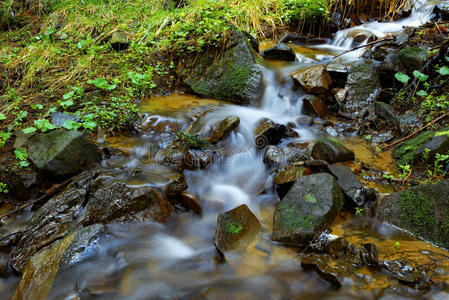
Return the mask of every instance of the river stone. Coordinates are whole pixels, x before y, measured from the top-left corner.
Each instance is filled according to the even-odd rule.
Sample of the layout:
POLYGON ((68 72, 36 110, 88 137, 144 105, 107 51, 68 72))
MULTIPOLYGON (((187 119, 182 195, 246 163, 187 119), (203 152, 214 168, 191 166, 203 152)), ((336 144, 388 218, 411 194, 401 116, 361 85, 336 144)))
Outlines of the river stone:
POLYGON ((254 130, 256 146, 261 149, 268 145, 274 145, 279 144, 282 139, 288 136, 289 133, 287 128, 285 125, 277 124, 269 118, 263 118, 258 121, 254 130))
POLYGON ((217 226, 214 241, 215 246, 220 253, 224 254, 227 252, 233 252, 245 250, 251 242, 261 230, 262 228, 257 218, 249 209, 245 204, 244 204, 229 211, 219 214, 217 222, 217 226))
POLYGON ((332 139, 327 138, 323 138, 318 140, 314 145, 312 149, 312 156, 314 159, 323 160, 327 161, 329 163, 333 163, 354 160, 354 152, 350 150, 342 144, 332 139))
POLYGON ((192 58, 193 67, 185 70, 184 76, 184 83, 188 85, 194 93, 203 97, 224 100, 240 104, 245 104, 257 99, 261 90, 262 76, 261 69, 256 63, 256 55, 247 40, 244 34, 236 29, 234 29, 229 42, 224 49, 217 49, 217 51, 207 51, 203 52, 195 59, 192 58))
POLYGON ((269 59, 277 60, 294 61, 296 58, 295 54, 289 46, 285 44, 276 44, 276 45, 265 50, 261 53, 264 58, 269 59))
POLYGON ((449 250, 449 179, 438 183, 411 187, 404 191, 392 194, 382 199, 379 199, 377 203, 376 215, 378 219, 399 227, 410 232, 420 238, 434 243, 449 250))
POLYGON ((350 200, 349 206, 361 206, 365 203, 366 197, 366 191, 357 178, 353 173, 350 168, 346 166, 342 166, 330 165, 328 168, 330 172, 336 179, 339 185, 348 199, 350 200))
POLYGON ((345 100, 342 105, 345 113, 349 114, 355 118, 363 109, 373 110, 373 102, 377 97, 381 90, 380 85, 379 69, 382 63, 371 60, 365 60, 354 63, 350 69, 345 87, 347 91, 345 100))
POLYGON ((344 198, 343 194, 335 179, 329 174, 322 173, 301 177, 297 180, 287 194, 281 201, 274 212, 273 225, 273 231, 272 240, 292 245, 304 246, 310 241, 321 233, 336 217, 343 206, 344 198))
POLYGON ((240 122, 240 118, 237 116, 229 116, 220 122, 218 126, 214 130, 210 139, 211 143, 216 143, 226 138, 233 130, 239 126, 240 122))
POLYGON ((328 117, 329 113, 328 107, 326 106, 319 96, 309 95, 303 99, 304 108, 305 112, 314 116, 316 116, 322 119, 326 119, 328 117))
POLYGON ((407 70, 411 71, 420 68, 420 66, 424 64, 428 56, 427 52, 425 49, 417 47, 407 47, 398 52, 399 58, 402 66, 407 70))
POLYGON ((272 145, 266 146, 264 157, 263 159, 264 163, 271 167, 276 166, 280 166, 288 164, 306 160, 307 158, 301 150, 289 147, 285 148, 280 148, 272 145))
POLYGON ((449 131, 447 128, 442 130, 434 132, 435 131, 427 131, 423 132, 416 136, 400 144, 394 148, 392 155, 396 160, 398 166, 401 165, 406 165, 424 159, 423 154, 427 151, 424 149, 430 149, 428 156, 430 160, 427 162, 431 163, 436 153, 442 154, 446 154, 449 150, 449 131))
POLYGON ((400 125, 399 121, 395 115, 391 106, 383 102, 378 101, 374 101, 374 108, 377 115, 381 118, 387 121, 387 123, 391 126, 392 126, 395 131, 400 132, 400 125))
POLYGON ((56 176, 67 176, 76 174, 88 168, 101 161, 102 157, 101 150, 93 143, 89 141, 85 135, 77 131, 68 131, 64 129, 59 129, 50 132, 37 134, 31 137, 28 141, 28 152, 30 158, 39 170, 49 175, 56 176))
POLYGON ((315 95, 324 93, 328 91, 332 85, 332 80, 329 73, 324 65, 316 65, 304 70, 298 72, 293 74, 292 77, 300 83, 306 92, 311 94, 315 94, 315 95))
POLYGON ((304 166, 299 166, 291 165, 276 172, 274 179, 274 183, 276 184, 276 190, 280 198, 282 198, 286 195, 288 191, 297 179, 303 176, 307 175, 308 171, 304 166))

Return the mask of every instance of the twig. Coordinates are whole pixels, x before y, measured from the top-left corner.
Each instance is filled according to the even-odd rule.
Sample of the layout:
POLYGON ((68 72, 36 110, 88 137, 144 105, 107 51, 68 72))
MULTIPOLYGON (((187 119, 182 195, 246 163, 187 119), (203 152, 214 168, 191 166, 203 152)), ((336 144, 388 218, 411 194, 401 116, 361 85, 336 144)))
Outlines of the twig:
POLYGON ((395 142, 385 146, 381 147, 382 151, 383 150, 387 149, 404 141, 414 136, 428 127, 443 119, 448 116, 449 116, 449 112, 448 112, 434 120, 426 125, 417 130, 411 134, 395 142))
POLYGON ((349 50, 347 50, 333 57, 333 59, 337 58, 341 56, 351 52, 365 47, 369 47, 376 44, 381 42, 384 41, 389 40, 390 37, 391 39, 391 35, 387 35, 386 37, 380 38, 375 41, 371 42, 361 46, 354 47, 353 49, 349 50))

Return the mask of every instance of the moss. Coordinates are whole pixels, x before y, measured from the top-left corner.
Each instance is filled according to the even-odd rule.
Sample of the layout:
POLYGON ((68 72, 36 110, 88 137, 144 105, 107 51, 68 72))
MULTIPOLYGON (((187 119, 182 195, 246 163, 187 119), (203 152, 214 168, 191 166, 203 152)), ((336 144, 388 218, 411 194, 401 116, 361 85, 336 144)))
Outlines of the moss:
POLYGON ((408 164, 415 159, 415 154, 417 150, 427 142, 434 136, 433 132, 428 131, 420 134, 414 138, 401 144, 393 150, 393 156, 397 161, 399 165, 404 165, 408 164))
POLYGON ((243 229, 243 225, 240 223, 236 221, 232 222, 227 222, 225 226, 228 233, 235 235, 239 234, 243 229))
POLYGON ((432 199, 425 195, 426 191, 423 193, 418 191, 417 189, 411 188, 401 193, 399 201, 399 208, 401 223, 406 224, 408 228, 413 229, 413 232, 419 235, 435 241, 434 233, 436 233, 436 223, 432 199))
POLYGON ((282 226, 289 230, 299 229, 308 230, 312 230, 315 228, 322 226, 325 222, 324 218, 318 217, 314 215, 310 214, 303 214, 300 212, 298 212, 296 208, 292 208, 289 204, 282 202, 278 207, 283 211, 282 226))

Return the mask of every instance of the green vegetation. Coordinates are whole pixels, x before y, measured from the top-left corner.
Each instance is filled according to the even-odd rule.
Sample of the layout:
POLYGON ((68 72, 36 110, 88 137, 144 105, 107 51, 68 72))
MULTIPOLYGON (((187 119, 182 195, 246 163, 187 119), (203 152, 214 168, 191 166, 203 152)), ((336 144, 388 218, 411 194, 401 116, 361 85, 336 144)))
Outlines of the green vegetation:
POLYGON ((183 143, 186 147, 191 148, 204 148, 209 146, 210 142, 207 140, 202 139, 200 136, 191 134, 187 132, 180 131, 176 132, 175 137, 179 142, 183 143))
POLYGON ((235 235, 239 234, 243 229, 243 225, 238 222, 229 222, 228 224, 227 222, 225 226, 228 233, 235 235))

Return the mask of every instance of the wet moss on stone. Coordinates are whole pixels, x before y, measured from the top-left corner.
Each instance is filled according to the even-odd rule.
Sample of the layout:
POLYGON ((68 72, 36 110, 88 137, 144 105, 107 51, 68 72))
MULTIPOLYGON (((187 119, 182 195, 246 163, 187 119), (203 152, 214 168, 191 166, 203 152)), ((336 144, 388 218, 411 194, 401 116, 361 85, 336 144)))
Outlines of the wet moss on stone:
POLYGON ((244 228, 242 224, 238 222, 234 221, 236 222, 232 222, 226 223, 226 225, 225 226, 228 233, 236 235, 240 233, 244 228))
POLYGON ((435 218, 433 204, 431 198, 425 195, 420 195, 412 188, 401 193, 399 201, 399 210, 402 223, 406 224, 408 227, 413 228, 415 233, 425 237, 429 237, 429 233, 437 232, 436 224, 437 222, 435 218))

